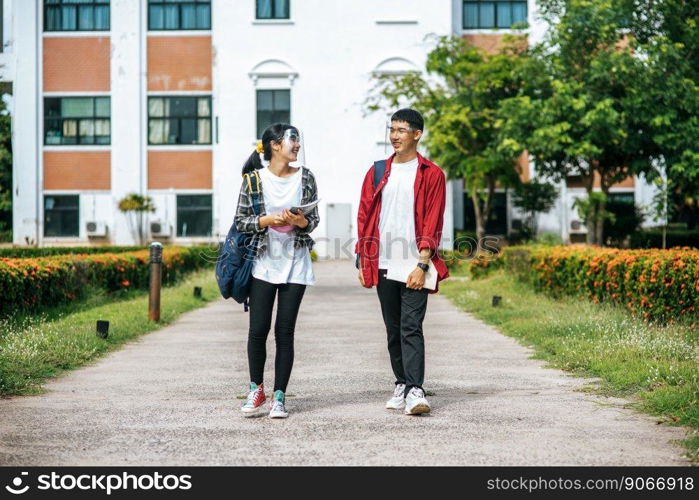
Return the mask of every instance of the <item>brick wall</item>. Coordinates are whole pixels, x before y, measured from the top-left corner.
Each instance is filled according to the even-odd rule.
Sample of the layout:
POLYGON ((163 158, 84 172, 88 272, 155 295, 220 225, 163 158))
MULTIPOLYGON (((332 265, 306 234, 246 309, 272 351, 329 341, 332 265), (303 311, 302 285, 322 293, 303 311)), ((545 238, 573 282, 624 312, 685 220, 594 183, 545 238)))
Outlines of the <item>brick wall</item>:
POLYGON ((148 154, 148 189, 212 189, 212 154, 211 150, 199 151, 156 151, 150 150, 148 154))
POLYGON ((110 91, 110 37, 63 37, 57 38, 49 37, 43 39, 43 90, 47 92, 80 91, 110 91))
POLYGON ((64 152, 46 151, 43 153, 44 169, 44 190, 109 190, 111 186, 111 177, 110 173, 111 155, 110 151, 68 151, 64 152))
POLYGON ((148 40, 148 91, 187 91, 196 90, 203 91, 212 89, 212 49, 210 36, 183 37, 161 36, 150 36, 148 40))

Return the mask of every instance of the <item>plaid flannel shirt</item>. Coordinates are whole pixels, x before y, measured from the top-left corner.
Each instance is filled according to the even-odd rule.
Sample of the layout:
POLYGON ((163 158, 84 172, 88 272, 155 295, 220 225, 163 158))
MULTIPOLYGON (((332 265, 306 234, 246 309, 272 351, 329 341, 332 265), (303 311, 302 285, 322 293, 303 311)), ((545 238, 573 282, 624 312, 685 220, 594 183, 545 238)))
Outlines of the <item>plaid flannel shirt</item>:
MULTIPOLYGON (((259 224, 259 218, 266 215, 262 183, 260 183, 260 197, 259 202, 260 213, 256 216, 253 209, 252 197, 248 191, 247 182, 243 179, 240 190, 236 213, 234 220, 237 230, 243 233, 252 233, 253 237, 250 243, 251 247, 255 249, 255 256, 261 255, 267 249, 267 227, 261 228, 259 224)), ((294 227, 294 248, 306 247, 311 250, 315 243, 309 233, 317 227, 319 220, 318 207, 316 206, 311 213, 305 216, 309 224, 304 228, 294 227)), ((318 199, 315 177, 309 169, 302 167, 302 206, 318 199)))

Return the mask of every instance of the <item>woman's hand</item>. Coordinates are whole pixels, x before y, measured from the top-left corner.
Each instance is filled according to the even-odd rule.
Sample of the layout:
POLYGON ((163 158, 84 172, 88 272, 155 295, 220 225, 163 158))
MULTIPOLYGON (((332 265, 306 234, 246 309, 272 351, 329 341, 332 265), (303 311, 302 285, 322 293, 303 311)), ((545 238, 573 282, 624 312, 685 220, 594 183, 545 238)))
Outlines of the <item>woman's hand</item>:
POLYGON ((300 228, 305 228, 309 223, 302 212, 297 215, 294 214, 287 209, 283 209, 285 210, 281 214, 284 219, 286 224, 294 225, 300 228))
POLYGON ((260 227, 277 227, 284 226, 288 224, 281 213, 280 214, 266 215, 260 217, 259 222, 260 227))

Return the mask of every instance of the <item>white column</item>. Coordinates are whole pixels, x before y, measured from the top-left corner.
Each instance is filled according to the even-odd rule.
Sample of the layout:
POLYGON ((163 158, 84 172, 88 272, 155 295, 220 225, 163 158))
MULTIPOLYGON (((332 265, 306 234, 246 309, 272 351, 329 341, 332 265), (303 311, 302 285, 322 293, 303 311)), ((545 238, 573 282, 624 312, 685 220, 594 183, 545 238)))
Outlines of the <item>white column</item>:
POLYGON ((118 210, 118 201, 131 192, 146 194, 146 164, 145 129, 146 125, 145 92, 146 25, 145 6, 146 2, 129 0, 111 0, 111 200, 113 211, 110 233, 113 244, 126 245, 135 243, 127 222, 127 217, 118 210))
POLYGON ((11 15, 12 30, 14 37, 14 50, 17 55, 16 64, 16 78, 13 84, 13 92, 14 96, 12 122, 13 164, 13 243, 20 244, 32 243, 37 244, 41 241, 43 229, 40 218, 41 190, 40 160, 41 136, 42 130, 40 113, 41 91, 40 85, 41 51, 41 24, 39 2, 27 1, 15 1, 11 15))
POLYGON ((240 7, 232 2, 213 1, 212 6, 212 27, 211 31, 213 59, 212 66, 212 102, 213 116, 212 159, 213 211, 214 225, 212 229, 212 235, 219 234, 219 241, 224 239, 233 221, 242 179, 241 172, 244 160, 253 152, 254 103, 250 106, 253 112, 241 116, 239 107, 249 100, 250 95, 248 91, 249 81, 246 74, 251 68, 239 62, 237 56, 239 50, 235 34, 240 25, 250 24, 252 18, 236 19, 236 9, 240 7))

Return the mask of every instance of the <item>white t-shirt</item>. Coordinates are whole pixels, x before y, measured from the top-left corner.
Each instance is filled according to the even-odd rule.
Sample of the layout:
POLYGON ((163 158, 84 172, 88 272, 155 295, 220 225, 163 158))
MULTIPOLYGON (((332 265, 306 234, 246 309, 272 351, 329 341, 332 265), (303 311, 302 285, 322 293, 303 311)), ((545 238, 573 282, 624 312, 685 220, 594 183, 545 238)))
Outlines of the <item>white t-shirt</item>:
MULTIPOLYGON (((294 240, 295 230, 294 226, 273 227, 269 226, 267 232, 267 250, 255 260, 252 274, 255 278, 276 284, 293 283, 308 285, 314 285, 315 281, 310 254, 308 247, 294 248, 294 240)), ((287 177, 278 177, 267 167, 259 170, 266 213, 269 215, 276 214, 295 205, 300 205, 302 196, 302 169, 287 177)))
POLYGON ((408 162, 402 163, 393 162, 388 180, 381 192, 381 207, 379 221, 379 232, 380 240, 379 269, 387 269, 387 277, 395 275, 390 270, 404 269, 411 264, 413 268, 419 258, 415 234, 414 203, 414 187, 418 164, 418 159, 416 158, 408 162))

